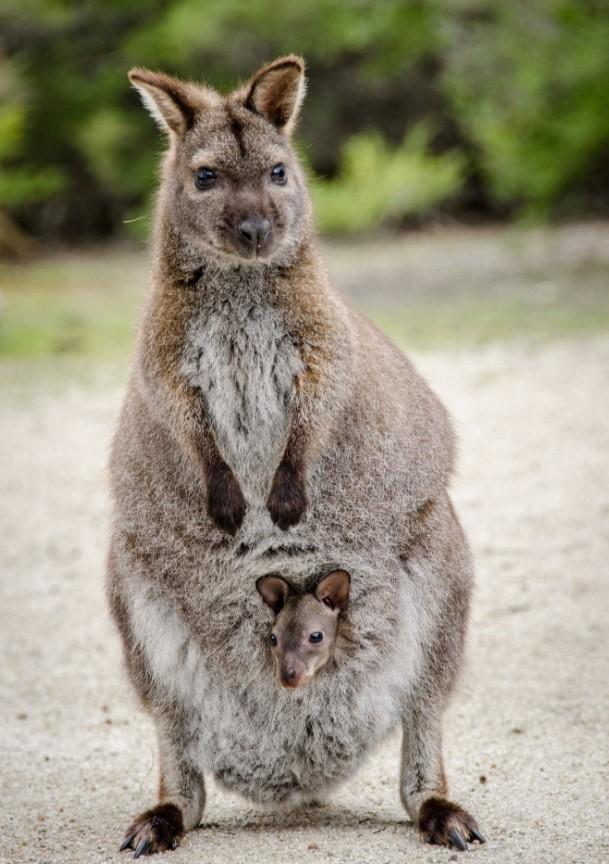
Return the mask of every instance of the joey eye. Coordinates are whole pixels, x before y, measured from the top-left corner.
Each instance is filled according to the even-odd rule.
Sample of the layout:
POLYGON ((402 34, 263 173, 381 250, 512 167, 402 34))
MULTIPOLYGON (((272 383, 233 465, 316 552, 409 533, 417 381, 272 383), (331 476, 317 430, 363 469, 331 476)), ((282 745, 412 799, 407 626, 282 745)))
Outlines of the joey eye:
POLYGON ((279 185, 284 185, 287 181, 287 171, 285 166, 283 163, 279 163, 274 166, 271 172, 271 178, 273 182, 279 185))
POLYGON ((315 631, 310 634, 309 639, 310 642, 316 644, 320 643, 323 639, 323 633, 319 631, 315 631))
POLYGON ((276 647, 278 643, 277 636, 273 633, 271 633, 270 638, 270 643, 272 647, 276 647))
POLYGON ((198 189, 207 189, 214 185, 217 179, 217 174, 212 169, 205 167, 197 169, 195 176, 195 184, 198 189))

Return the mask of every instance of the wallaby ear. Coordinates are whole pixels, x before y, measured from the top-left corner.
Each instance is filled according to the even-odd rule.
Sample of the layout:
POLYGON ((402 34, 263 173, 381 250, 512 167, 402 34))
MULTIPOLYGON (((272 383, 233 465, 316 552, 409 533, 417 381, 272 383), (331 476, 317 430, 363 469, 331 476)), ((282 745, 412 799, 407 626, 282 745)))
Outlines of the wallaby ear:
POLYGON ((138 91, 144 105, 158 124, 162 131, 170 131, 182 136, 193 125, 197 109, 202 107, 201 100, 197 95, 195 86, 163 73, 155 73, 142 68, 135 68, 129 71, 129 78, 132 84, 138 91))
POLYGON ((275 576, 265 576, 259 578, 256 583, 256 588, 266 604, 271 608, 276 615, 280 612, 286 602, 290 592, 290 588, 287 582, 283 578, 275 576))
POLYGON ((334 611, 341 612, 347 608, 349 598, 350 586, 350 576, 348 572, 343 570, 337 570, 331 572, 320 581, 315 591, 315 595, 319 601, 334 611))
POLYGON ((294 128, 306 90, 305 64, 303 59, 295 55, 289 55, 278 59, 260 69, 253 77, 246 88, 245 107, 264 117, 278 129, 289 135, 294 128))

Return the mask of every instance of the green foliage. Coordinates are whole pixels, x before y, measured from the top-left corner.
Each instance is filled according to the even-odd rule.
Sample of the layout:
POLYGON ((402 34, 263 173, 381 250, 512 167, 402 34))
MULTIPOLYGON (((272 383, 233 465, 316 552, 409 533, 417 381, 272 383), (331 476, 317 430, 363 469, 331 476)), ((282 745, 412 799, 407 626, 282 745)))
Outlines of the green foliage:
POLYGON ((428 151, 429 132, 422 124, 407 134, 401 146, 390 150, 379 133, 365 133, 352 137, 343 148, 340 172, 335 179, 325 181, 317 179, 312 186, 319 228, 326 232, 356 232, 382 225, 398 225, 409 217, 426 215, 435 206, 455 196, 463 185, 465 161, 461 154, 450 152, 432 156, 428 151))
POLYGON ((609 143, 609 112, 606 105, 609 82, 609 10, 605 4, 575 0, 552 0, 528 5, 516 4, 511 0, 478 1, 467 5, 476 10, 476 18, 454 23, 446 41, 447 64, 444 85, 452 100, 454 113, 479 152, 479 166, 493 198, 502 203, 521 206, 527 214, 546 215, 604 164, 609 143))
POLYGON ((16 165, 9 166, 10 161, 18 156, 23 135, 25 112, 21 106, 14 104, 0 106, 0 207, 11 207, 19 204, 44 200, 58 193, 63 185, 63 178, 60 172, 49 168, 39 169, 16 165))
POLYGON ((90 0, 79 4, 61 0, 4 0, 0 16, 0 207, 32 233, 49 236, 101 235, 125 231, 124 221, 146 214, 162 140, 127 85, 126 73, 131 65, 146 65, 227 88, 244 78, 262 62, 288 50, 302 53, 308 60, 311 86, 300 134, 312 169, 330 180, 314 184, 322 224, 326 230, 354 230, 423 217, 435 208, 474 206, 481 212, 520 212, 544 217, 565 210, 584 211, 609 199, 609 173, 605 167, 609 136, 606 96, 609 86, 609 8, 605 0, 540 0, 527 4, 506 0, 300 0, 172 0, 90 0), (434 121, 433 153, 423 131, 434 121))

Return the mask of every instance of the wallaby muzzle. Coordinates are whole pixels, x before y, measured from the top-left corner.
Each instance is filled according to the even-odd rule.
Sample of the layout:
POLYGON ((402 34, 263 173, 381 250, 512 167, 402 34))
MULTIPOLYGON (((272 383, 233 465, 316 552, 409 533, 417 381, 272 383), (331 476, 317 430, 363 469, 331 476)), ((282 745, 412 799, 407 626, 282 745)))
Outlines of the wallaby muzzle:
POLYGON ((297 688, 310 682, 312 676, 308 674, 306 666, 294 656, 285 656, 278 671, 279 683, 286 688, 297 688))

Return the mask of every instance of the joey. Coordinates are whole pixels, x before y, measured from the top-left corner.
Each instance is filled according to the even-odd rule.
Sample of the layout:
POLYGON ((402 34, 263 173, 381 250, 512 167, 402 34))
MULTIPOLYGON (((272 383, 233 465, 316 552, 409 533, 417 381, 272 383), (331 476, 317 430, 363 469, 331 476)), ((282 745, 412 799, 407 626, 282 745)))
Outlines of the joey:
POLYGON ((345 570, 336 570, 325 576, 311 593, 295 592, 286 580, 278 576, 264 576, 257 580, 256 587, 264 601, 276 615, 269 641, 276 677, 282 687, 297 688, 310 683, 316 674, 334 655, 339 617, 347 608, 350 586, 350 576, 345 570))

